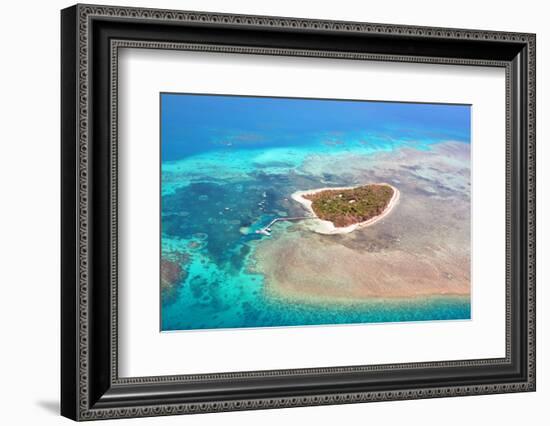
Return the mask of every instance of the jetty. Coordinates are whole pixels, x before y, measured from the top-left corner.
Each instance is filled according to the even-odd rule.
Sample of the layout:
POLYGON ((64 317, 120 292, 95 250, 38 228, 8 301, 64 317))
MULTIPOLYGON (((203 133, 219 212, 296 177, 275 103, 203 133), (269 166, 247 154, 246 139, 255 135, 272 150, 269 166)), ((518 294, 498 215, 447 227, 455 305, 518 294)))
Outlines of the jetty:
POLYGON ((272 231, 272 227, 276 222, 285 221, 295 221, 300 220, 315 219, 315 217, 311 216, 302 216, 298 217, 279 217, 272 220, 269 224, 264 227, 260 229, 255 231, 255 233, 270 236, 272 231))

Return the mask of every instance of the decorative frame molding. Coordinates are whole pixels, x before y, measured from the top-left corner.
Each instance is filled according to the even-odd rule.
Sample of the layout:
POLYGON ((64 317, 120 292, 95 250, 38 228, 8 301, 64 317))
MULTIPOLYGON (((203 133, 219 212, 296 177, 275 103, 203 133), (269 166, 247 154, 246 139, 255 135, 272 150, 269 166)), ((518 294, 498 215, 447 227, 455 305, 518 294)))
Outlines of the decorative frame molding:
POLYGON ((62 11, 62 162, 63 166, 62 203, 62 415, 78 420, 176 414, 453 396, 535 390, 535 36, 531 34, 301 19, 83 5, 77 5, 62 11), (282 56, 310 56, 328 58, 504 67, 506 71, 506 174, 506 242, 506 358, 498 359, 267 371, 200 375, 118 378, 117 275, 117 124, 118 52, 120 48, 170 49, 282 56), (370 390, 368 386, 351 391, 323 392, 274 392, 268 397, 255 397, 253 392, 207 398, 182 396, 175 399, 164 396, 162 388, 178 386, 223 387, 223 383, 236 379, 254 381, 282 378, 297 380, 311 375, 325 383, 334 375, 354 375, 354 380, 362 374, 392 372, 397 375, 408 370, 437 371, 436 376, 452 368, 469 369, 489 366, 516 371, 516 379, 473 382, 467 385, 441 384, 423 387, 402 385, 395 388, 370 390), (148 32, 169 26, 183 28, 223 28, 229 31, 272 31, 298 38, 306 32, 329 36, 346 34, 355 37, 372 37, 374 51, 330 50, 316 48, 272 47, 175 40, 161 34, 158 41, 139 39, 122 27, 129 22, 138 23, 148 32), (410 44, 423 43, 435 52, 432 42, 480 48, 464 56, 408 55, 385 51, 384 39, 410 44), (99 245, 108 253, 108 269, 98 267, 99 245), (102 198, 98 188, 108 188, 107 198, 102 198), (96 170, 98 159, 102 159, 102 174, 96 170), (140 394, 150 392, 150 398, 136 396, 138 388, 140 394), (98 284, 100 276, 108 279, 107 284, 98 284), (103 227, 109 235, 96 234, 103 227), (97 303, 104 305, 100 313, 97 303), (495 50, 489 56, 487 48, 495 50))

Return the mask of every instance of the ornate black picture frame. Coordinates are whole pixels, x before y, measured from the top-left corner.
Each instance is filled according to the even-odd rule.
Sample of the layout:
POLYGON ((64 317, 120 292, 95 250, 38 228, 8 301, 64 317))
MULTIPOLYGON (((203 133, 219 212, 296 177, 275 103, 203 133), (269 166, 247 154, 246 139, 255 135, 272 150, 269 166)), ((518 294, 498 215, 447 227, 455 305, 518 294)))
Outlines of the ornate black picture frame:
POLYGON ((75 420, 84 420, 241 410, 528 391, 535 391, 535 34, 298 19, 86 5, 76 5, 61 12, 62 88, 62 185, 62 262, 61 305, 62 337, 61 414, 75 420), (420 363, 352 366, 329 366, 325 368, 150 377, 120 378, 118 374, 117 279, 117 55, 119 48, 173 49, 366 60, 503 67, 506 72, 506 231, 506 354, 505 358, 420 363))

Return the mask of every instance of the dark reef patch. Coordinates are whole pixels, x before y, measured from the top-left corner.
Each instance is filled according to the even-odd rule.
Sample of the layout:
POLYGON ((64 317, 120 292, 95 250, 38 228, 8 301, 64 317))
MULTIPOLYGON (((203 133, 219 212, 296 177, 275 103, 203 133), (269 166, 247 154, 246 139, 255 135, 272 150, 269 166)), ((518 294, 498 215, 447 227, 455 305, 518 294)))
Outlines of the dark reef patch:
POLYGON ((177 291, 179 287, 185 280, 187 276, 187 270, 186 268, 189 261, 189 255, 179 252, 171 251, 169 252, 163 252, 161 257, 160 266, 161 296, 163 303, 173 303, 176 299, 177 291))

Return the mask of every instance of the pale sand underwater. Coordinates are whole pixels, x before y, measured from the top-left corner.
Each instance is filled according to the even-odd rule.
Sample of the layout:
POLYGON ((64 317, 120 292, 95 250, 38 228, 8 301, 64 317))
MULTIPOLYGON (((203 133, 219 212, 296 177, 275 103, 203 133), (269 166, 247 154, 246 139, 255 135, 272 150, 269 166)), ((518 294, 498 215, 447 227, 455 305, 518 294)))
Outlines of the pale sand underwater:
MULTIPOLYGON (((446 142, 433 145, 429 150, 403 148, 367 156, 351 154, 334 158, 313 155, 302 166, 302 171, 311 175, 321 174, 324 169, 358 184, 366 182, 387 182, 400 190, 399 205, 389 214, 371 226, 359 228, 353 232, 334 235, 321 235, 311 230, 307 220, 287 227, 275 238, 266 238, 256 243, 252 270, 265 276, 265 291, 269 297, 299 301, 350 302, 375 298, 402 298, 440 296, 469 296, 470 289, 470 145, 458 142, 446 142)), ((289 203, 299 204, 290 198, 289 203)))

